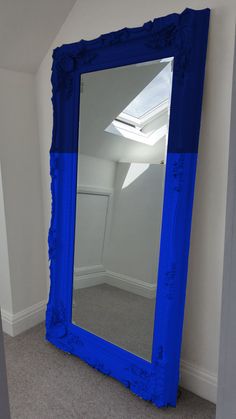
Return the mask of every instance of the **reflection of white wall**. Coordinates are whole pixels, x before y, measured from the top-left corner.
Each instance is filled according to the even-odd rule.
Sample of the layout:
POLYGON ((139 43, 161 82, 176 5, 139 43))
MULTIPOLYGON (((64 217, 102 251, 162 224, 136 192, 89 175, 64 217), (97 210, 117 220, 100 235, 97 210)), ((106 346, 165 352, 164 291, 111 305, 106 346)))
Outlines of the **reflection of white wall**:
POLYGON ((130 167, 130 163, 118 163, 117 168, 114 192, 114 198, 110 236, 105 251, 105 267, 110 271, 128 276, 145 282, 152 283, 156 282, 157 261, 159 254, 159 242, 162 210, 164 165, 151 165, 132 182, 127 187, 122 189, 125 180, 130 167))
POLYGON ((155 298, 156 292, 157 262, 159 254, 159 241, 162 209, 164 166, 134 163, 115 163, 86 156, 79 157, 79 170, 81 174, 78 188, 75 242, 75 259, 74 263, 75 277, 75 288, 90 286, 104 282, 150 298, 155 298), (107 189, 108 184, 113 189, 107 189), (116 167, 116 173, 112 170, 116 167))
POLYGON ((87 267, 91 270, 94 266, 101 266, 102 264, 103 251, 105 230, 106 226, 106 217, 109 197, 107 196, 96 194, 91 192, 89 193, 79 193, 77 196, 76 223, 75 246, 75 267, 79 268, 83 268, 87 267))
POLYGON ((103 188, 108 189, 113 188, 114 179, 115 175, 116 163, 111 161, 97 158, 81 154, 79 156, 79 164, 78 183, 80 186, 83 185, 103 188))
POLYGON ((116 166, 116 163, 108 160, 100 159, 81 154, 79 155, 78 178, 78 187, 76 217, 75 250, 75 257, 74 266, 76 275, 83 275, 94 274, 103 270, 103 252, 107 220, 107 216, 110 200, 110 195, 113 190, 116 166))

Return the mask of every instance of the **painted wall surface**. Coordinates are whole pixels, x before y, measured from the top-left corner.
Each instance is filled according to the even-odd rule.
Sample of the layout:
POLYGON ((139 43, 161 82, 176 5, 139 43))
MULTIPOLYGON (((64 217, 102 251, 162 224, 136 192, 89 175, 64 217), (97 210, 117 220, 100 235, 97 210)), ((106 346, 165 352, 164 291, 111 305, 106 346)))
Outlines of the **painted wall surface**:
POLYGON ((1 165, 0 166, 0 239, 0 297, 0 308, 9 311, 7 312, 12 312, 12 293, 10 279, 10 273, 8 251, 6 225, 5 210, 3 192, 2 184, 1 165))
POLYGON ((101 34, 119 29, 126 26, 138 26, 153 18, 175 12, 180 12, 187 7, 199 9, 209 6, 212 10, 210 27, 202 117, 199 154, 196 184, 191 243, 188 282, 187 301, 185 313, 184 335, 182 357, 191 368, 185 369, 189 382, 189 387, 196 376, 200 379, 198 389, 191 387, 204 397, 215 400, 216 394, 215 390, 218 362, 218 352, 223 260, 226 202, 226 193, 231 99, 236 5, 235 0, 194 0, 190 2, 186 0, 167 0, 160 2, 153 0, 119 0, 101 0, 98 7, 94 7, 94 0, 79 0, 75 5, 54 41, 52 46, 45 57, 37 73, 37 96, 39 127, 44 206, 45 244, 49 224, 51 203, 48 153, 50 148, 52 124, 51 91, 50 81, 52 48, 63 44, 77 41, 82 38, 87 39, 95 38, 101 34), (202 386, 204 378, 207 386, 202 386))
POLYGON ((42 203, 41 172, 39 158, 39 147, 37 133, 37 124, 34 76, 27 74, 0 69, 0 123, 1 131, 0 152, 4 201, 5 205, 6 226, 12 295, 12 315, 46 299, 46 288, 45 271, 46 264, 44 253, 42 203))
POLYGON ((220 345, 218 386, 217 401, 216 419, 235 419, 236 415, 236 402, 235 393, 236 371, 236 330, 235 326, 236 312, 236 306, 235 302, 236 296, 236 283, 235 279, 236 265, 236 192, 235 186, 236 182, 236 88, 236 45, 235 43, 234 66, 233 79, 232 102, 229 162, 227 193, 227 201, 226 220, 225 243, 223 283, 221 322, 220 345))
POLYGON ((107 248, 105 248, 104 265, 106 269, 116 273, 123 274, 142 281, 156 284, 157 268, 157 261, 159 253, 159 246, 163 198, 164 165, 153 165, 147 166, 146 170, 138 175, 139 165, 127 163, 117 163, 117 164, 111 220, 110 236, 107 242, 107 248), (125 184, 134 174, 138 177, 131 183, 125 187, 125 184))

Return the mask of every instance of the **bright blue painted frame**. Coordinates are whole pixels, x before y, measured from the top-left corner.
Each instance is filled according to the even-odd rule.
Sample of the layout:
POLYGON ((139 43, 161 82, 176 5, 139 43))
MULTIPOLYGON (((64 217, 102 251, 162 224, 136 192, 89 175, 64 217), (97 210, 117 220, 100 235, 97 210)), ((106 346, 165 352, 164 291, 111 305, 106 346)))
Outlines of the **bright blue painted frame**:
POLYGON ((53 93, 52 100, 54 113, 52 146, 50 152, 52 207, 51 225, 49 232, 49 250, 51 286, 46 318, 46 339, 61 349, 79 357, 100 371, 117 379, 139 396, 154 403, 159 407, 176 405, 179 376, 179 369, 189 250, 192 211, 200 122, 205 62, 210 11, 207 9, 196 11, 187 8, 183 13, 170 15, 146 23, 142 28, 126 29, 104 35, 92 41, 82 41, 55 49, 53 55, 52 79, 53 93), (149 362, 100 338, 85 330, 72 324, 72 303, 75 224, 79 119, 80 74, 140 62, 155 60, 174 56, 174 65, 166 174, 158 278, 158 283, 153 345, 152 361, 149 362))

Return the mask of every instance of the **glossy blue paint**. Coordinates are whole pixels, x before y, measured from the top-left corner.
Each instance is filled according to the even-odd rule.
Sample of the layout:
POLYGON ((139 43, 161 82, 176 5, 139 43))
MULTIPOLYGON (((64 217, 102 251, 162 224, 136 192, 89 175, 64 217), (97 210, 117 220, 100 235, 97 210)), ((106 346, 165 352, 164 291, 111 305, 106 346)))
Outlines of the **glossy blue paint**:
POLYGON ((54 112, 52 148, 50 154, 52 205, 52 215, 49 233, 49 249, 51 286, 46 318, 46 336, 49 341, 63 350, 78 356, 100 371, 117 379, 139 396, 154 403, 159 407, 176 405, 179 376, 179 366, 185 298, 192 211, 200 121, 204 73, 209 17, 209 10, 195 11, 186 9, 181 15, 175 14, 146 23, 142 28, 127 29, 104 35, 93 41, 85 41, 60 47, 54 51, 52 74, 53 95, 52 99, 54 112), (78 146, 80 74, 92 71, 162 58, 174 56, 174 68, 164 200, 158 279, 157 299, 154 330, 152 363, 140 358, 94 335, 71 323, 72 307, 75 224, 78 146))

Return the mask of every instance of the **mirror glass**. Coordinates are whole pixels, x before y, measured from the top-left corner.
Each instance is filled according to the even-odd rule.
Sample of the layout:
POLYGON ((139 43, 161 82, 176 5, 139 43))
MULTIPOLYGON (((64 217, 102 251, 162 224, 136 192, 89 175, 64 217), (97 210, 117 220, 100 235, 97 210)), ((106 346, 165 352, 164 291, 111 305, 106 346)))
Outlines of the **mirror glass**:
POLYGON ((157 284, 157 280, 166 160, 172 79, 173 57, 162 60, 148 62, 83 74, 81 78, 79 121, 79 147, 76 222, 74 264, 74 278, 72 316, 73 323, 114 344, 151 362, 157 284))

